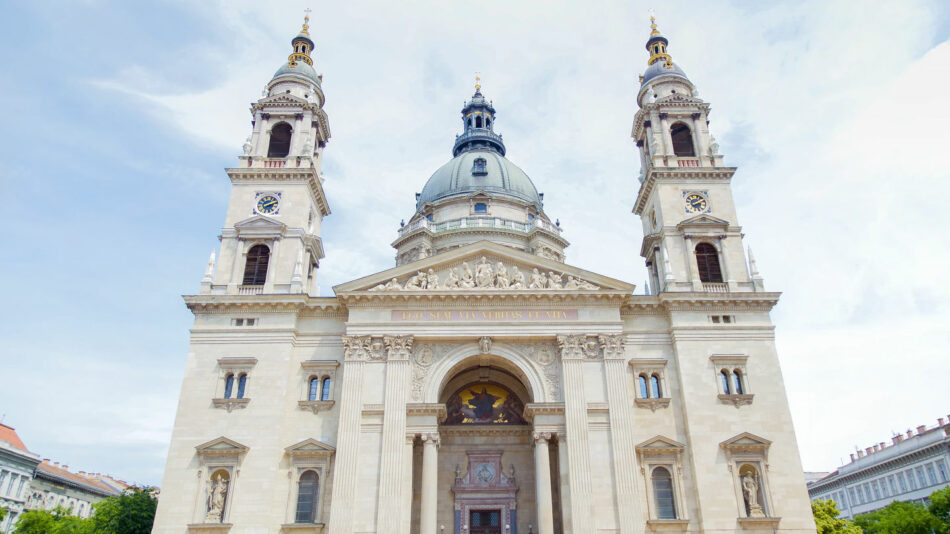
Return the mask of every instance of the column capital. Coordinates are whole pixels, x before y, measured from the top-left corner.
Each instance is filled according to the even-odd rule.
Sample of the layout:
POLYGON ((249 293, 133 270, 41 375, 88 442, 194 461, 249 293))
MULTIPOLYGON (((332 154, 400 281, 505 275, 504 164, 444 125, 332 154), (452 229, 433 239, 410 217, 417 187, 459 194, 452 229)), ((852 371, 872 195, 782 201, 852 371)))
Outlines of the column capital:
POLYGON ((435 432, 430 433, 424 433, 420 434, 420 439, 423 443, 425 445, 430 443, 436 446, 440 446, 440 435, 435 432))
POLYGON ((542 432, 536 431, 532 433, 532 438, 535 443, 544 442, 545 444, 553 438, 554 434, 551 432, 542 432))
POLYGON ((411 351, 414 338, 412 335, 400 336, 390 336, 386 335, 383 340, 387 351, 387 357, 389 360, 408 361, 411 351))
POLYGON ((613 359, 622 358, 625 356, 624 345, 625 339, 623 334, 603 334, 598 336, 602 351, 605 359, 613 359))

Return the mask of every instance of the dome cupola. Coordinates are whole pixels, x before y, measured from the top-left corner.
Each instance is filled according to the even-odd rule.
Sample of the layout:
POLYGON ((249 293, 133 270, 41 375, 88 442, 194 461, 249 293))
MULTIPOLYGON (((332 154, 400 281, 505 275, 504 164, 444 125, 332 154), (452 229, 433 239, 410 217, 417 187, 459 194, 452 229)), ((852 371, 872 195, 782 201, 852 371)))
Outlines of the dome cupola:
POLYGON ((650 36, 645 46, 650 55, 648 62, 648 67, 641 76, 641 87, 653 79, 665 75, 669 75, 676 76, 688 81, 686 74, 673 62, 672 58, 667 49, 669 43, 668 39, 659 32, 656 25, 655 18, 651 15, 651 31, 650 36))
POLYGON ((476 76, 475 92, 470 100, 466 102, 462 110, 463 131, 461 135, 456 136, 453 152, 454 157, 469 150, 487 150, 496 152, 504 156, 506 151, 501 135, 494 133, 493 128, 495 117, 495 111, 491 101, 486 100, 481 92, 480 79, 476 76))
POLYGON ((315 46, 309 35, 309 8, 307 11, 301 31, 293 38, 291 42, 293 49, 292 53, 288 57, 288 61, 274 74, 274 79, 287 75, 295 75, 302 76, 308 80, 319 85, 321 81, 321 77, 316 72, 313 67, 313 61, 311 55, 315 46))

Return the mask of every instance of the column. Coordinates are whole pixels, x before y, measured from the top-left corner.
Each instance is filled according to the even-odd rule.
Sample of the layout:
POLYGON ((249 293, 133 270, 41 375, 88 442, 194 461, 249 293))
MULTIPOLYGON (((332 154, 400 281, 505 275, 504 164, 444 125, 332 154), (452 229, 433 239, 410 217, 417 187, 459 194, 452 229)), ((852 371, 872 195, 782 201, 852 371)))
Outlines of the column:
POLYGON ((412 486, 413 484, 413 458, 415 434, 410 433, 405 435, 405 446, 403 466, 402 491, 402 525, 400 531, 401 534, 409 534, 411 529, 412 486))
POLYGON ((572 534, 591 534, 595 532, 592 510, 593 494, 590 463, 590 447, 588 439, 588 424, 587 405, 584 384, 584 368, 585 358, 582 346, 586 339, 585 335, 557 336, 561 353, 565 406, 566 437, 572 529, 572 534))
POLYGON ((420 525, 420 534, 437 534, 437 474, 439 434, 435 433, 422 434, 423 452, 422 480, 420 525))
POLYGON ((403 461, 405 457, 406 437, 406 415, 407 385, 410 381, 409 351, 412 343, 412 336, 385 336, 384 341, 387 351, 384 406, 377 513, 377 534, 398 534, 401 527, 401 514, 405 512, 403 508, 403 491, 405 491, 403 461))
POLYGON ((344 360, 342 371, 340 410, 334 479, 330 507, 329 532, 344 534, 352 533, 353 505, 356 495, 356 483, 359 465, 359 445, 362 405, 362 378, 366 344, 369 336, 343 336, 344 360))
POLYGON ((552 433, 540 432, 534 432, 533 436, 535 445, 535 461, 537 505, 538 534, 553 534, 553 507, 548 440, 552 437, 552 433))
POLYGON ((725 241, 727 236, 721 235, 717 241, 716 246, 719 257, 723 280, 727 285, 730 291, 735 291, 737 288, 736 280, 732 277, 728 265, 728 261, 725 253, 726 245, 725 241))
POLYGON ((684 253, 684 257, 687 269, 687 273, 692 285, 692 289, 695 291, 703 291, 703 286, 698 274, 697 269, 693 267, 695 263, 694 254, 694 246, 691 235, 684 235, 684 244, 685 248, 684 253))
POLYGON ((645 519, 640 508, 640 500, 636 493, 636 483, 635 479, 636 467, 632 425, 633 424, 632 403, 629 393, 629 376, 627 372, 627 362, 622 349, 610 354, 605 350, 605 371, 609 409, 609 417, 616 499, 617 503, 622 503, 618 507, 619 534, 640 534, 644 532, 645 519))

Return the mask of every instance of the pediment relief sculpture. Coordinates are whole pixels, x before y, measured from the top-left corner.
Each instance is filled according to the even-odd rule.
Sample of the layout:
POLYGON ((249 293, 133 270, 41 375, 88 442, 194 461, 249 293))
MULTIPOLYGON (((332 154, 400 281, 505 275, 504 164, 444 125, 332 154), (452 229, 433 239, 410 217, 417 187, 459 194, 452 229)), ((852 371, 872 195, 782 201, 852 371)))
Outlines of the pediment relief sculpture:
POLYGON ((466 260, 458 267, 448 268, 441 276, 432 268, 425 270, 419 270, 416 274, 410 275, 402 283, 397 276, 368 290, 371 291, 468 290, 472 289, 491 290, 600 290, 599 286, 570 274, 549 271, 545 272, 534 266, 530 272, 523 271, 516 265, 506 265, 503 261, 491 262, 484 256, 472 267, 466 260))

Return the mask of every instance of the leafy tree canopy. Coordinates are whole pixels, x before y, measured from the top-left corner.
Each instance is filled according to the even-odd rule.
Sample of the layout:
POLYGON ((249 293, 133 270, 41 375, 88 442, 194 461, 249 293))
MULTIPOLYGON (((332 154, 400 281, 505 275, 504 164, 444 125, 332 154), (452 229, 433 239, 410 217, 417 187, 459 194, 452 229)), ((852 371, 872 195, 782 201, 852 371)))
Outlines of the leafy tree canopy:
POLYGON ((940 522, 941 526, 936 531, 942 534, 950 534, 950 486, 937 491, 930 495, 930 504, 928 508, 931 514, 940 522))
POLYGON ((819 500, 812 502, 812 510, 817 529, 818 534, 863 534, 862 529, 849 520, 839 518, 840 511, 835 500, 819 500))
POLYGON ((931 534, 941 528, 940 521, 922 504, 896 501, 884 508, 865 514, 860 515, 855 518, 855 524, 861 527, 866 534, 931 534))
POLYGON ((131 487, 121 496, 106 498, 93 505, 95 512, 90 518, 83 519, 69 515, 69 511, 59 506, 51 511, 39 510, 25 512, 19 517, 14 534, 149 534, 152 528, 157 502, 154 489, 147 488, 131 487))

